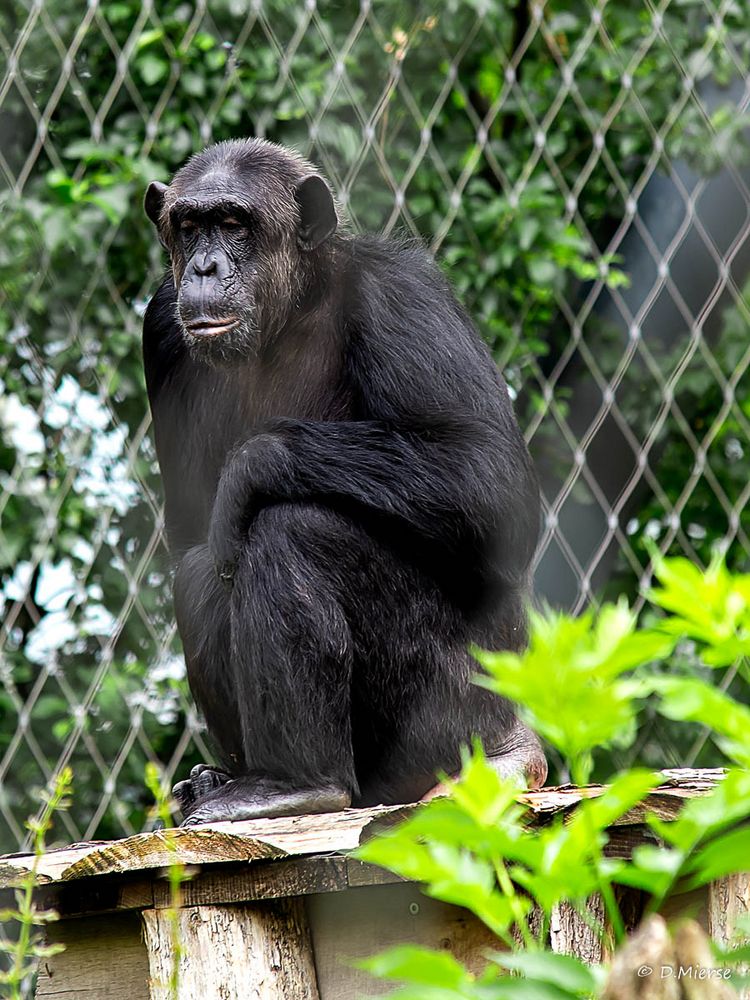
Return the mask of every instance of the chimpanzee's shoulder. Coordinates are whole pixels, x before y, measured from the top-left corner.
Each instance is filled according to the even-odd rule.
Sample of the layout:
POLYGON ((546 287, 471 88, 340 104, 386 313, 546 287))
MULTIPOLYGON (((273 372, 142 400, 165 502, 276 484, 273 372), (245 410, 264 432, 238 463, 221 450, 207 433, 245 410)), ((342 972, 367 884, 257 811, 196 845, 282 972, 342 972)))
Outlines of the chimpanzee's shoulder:
POLYGON ((184 339, 177 319, 176 308, 177 295, 170 270, 161 283, 146 308, 143 325, 143 354, 148 394, 153 397, 177 364, 186 354, 184 339))

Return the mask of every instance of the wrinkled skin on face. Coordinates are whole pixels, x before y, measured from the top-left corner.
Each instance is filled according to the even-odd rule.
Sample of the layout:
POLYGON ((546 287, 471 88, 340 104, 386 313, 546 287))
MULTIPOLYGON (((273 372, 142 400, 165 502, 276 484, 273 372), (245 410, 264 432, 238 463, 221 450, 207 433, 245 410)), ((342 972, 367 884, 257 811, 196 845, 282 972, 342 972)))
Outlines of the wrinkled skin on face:
POLYGON ((191 351, 203 359, 216 361, 257 354, 260 347, 260 330, 266 343, 290 320, 291 314, 303 304, 316 272, 315 252, 333 233, 338 225, 333 199, 325 181, 302 159, 275 146, 276 170, 269 174, 264 162, 270 144, 259 144, 256 157, 248 156, 248 143, 239 144, 227 143, 191 160, 177 175, 170 186, 152 181, 144 199, 147 214, 158 230, 160 239, 170 255, 177 296, 178 318, 191 351), (279 301, 278 289, 289 290, 283 301, 279 301))

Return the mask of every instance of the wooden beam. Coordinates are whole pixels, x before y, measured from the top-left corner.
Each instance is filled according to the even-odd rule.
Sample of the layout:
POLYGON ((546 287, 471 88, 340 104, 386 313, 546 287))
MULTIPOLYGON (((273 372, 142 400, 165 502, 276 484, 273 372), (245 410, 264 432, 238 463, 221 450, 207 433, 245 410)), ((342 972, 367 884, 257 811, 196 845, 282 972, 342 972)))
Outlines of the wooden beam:
MULTIPOLYGON (((348 888, 345 858, 341 857, 312 857, 285 860, 241 867, 233 866, 217 871, 208 869, 181 887, 182 905, 189 906, 212 904, 232 904, 258 900, 283 898, 321 892, 341 891, 348 888)), ((169 887, 165 879, 154 885, 154 907, 163 908, 171 906, 169 887)))
MULTIPOLYGON (((342 891, 353 887, 388 884, 404 881, 401 877, 383 868, 339 855, 282 859, 242 865, 236 864, 195 868, 181 887, 183 906, 233 904, 252 901, 342 891)), ((111 875, 41 886, 35 893, 36 904, 42 909, 55 910, 61 917, 68 918, 130 910, 171 907, 171 897, 165 869, 159 871, 123 876, 111 875)), ((6 889, 9 906, 12 901, 6 889)), ((0 891, 0 906, 4 900, 0 891)))

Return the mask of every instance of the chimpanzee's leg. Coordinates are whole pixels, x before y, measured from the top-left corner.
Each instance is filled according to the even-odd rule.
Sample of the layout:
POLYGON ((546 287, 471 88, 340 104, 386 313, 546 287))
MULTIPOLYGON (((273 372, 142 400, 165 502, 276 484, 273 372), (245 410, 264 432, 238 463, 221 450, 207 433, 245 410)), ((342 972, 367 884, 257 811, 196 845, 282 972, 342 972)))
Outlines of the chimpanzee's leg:
POLYGON ((502 777, 513 777, 525 788, 536 789, 543 785, 547 775, 547 764, 541 744, 536 735, 517 719, 510 718, 508 733, 499 742, 489 734, 503 730, 497 719, 487 719, 484 727, 479 723, 472 724, 470 711, 465 712, 463 725, 447 719, 434 707, 444 703, 436 701, 428 713, 406 711, 402 725, 401 738, 397 739, 375 767, 370 767, 361 777, 361 793, 354 804, 358 806, 423 801, 448 792, 447 786, 437 780, 442 773, 455 778, 460 770, 460 749, 470 745, 471 738, 478 736, 484 745, 489 765, 502 777), (430 738, 431 725, 442 728, 436 739, 430 738))
MULTIPOLYGON (((473 682, 481 668, 467 650, 471 642, 487 648, 523 646, 525 635, 522 601, 509 597, 482 620, 467 621, 425 577, 410 580, 403 574, 404 592, 386 612, 391 623, 386 646, 376 658, 358 650, 353 696, 355 751, 360 789, 357 805, 414 801, 444 791, 436 782, 438 774, 456 775, 460 767, 460 751, 479 736, 492 766, 502 775, 516 776, 529 787, 540 787, 548 769, 538 738, 516 718, 509 703, 473 682), (379 691, 397 691, 400 697, 384 700, 379 691)), ((373 628, 384 628, 384 622, 375 620, 373 628)))
MULTIPOLYGON (((541 784, 538 774, 547 768, 537 739, 518 723, 506 702, 471 683, 479 667, 466 650, 471 641, 492 647, 495 639, 507 646, 511 641, 491 627, 473 625, 447 600, 437 584, 348 519, 314 505, 281 505, 262 510, 253 523, 230 596, 216 579, 197 595, 209 592, 222 610, 199 604, 203 656, 189 655, 190 641, 185 642, 191 686, 215 738, 228 744, 223 755, 234 777, 218 788, 227 776, 200 769, 190 783, 189 823, 330 810, 350 804, 416 801, 434 788, 439 772, 456 773, 462 747, 479 735, 499 772, 526 774, 530 784, 541 784)), ((521 607, 507 607, 492 619, 511 630, 521 607)))
MULTIPOLYGON (((533 790, 541 788, 547 778, 548 766, 540 740, 529 728, 516 718, 513 722, 512 727, 500 746, 486 748, 488 764, 503 778, 513 778, 519 781, 525 788, 533 790)), ((422 802, 448 793, 448 786, 441 781, 420 798, 422 802)), ((452 773, 451 777, 458 776, 452 773)))
MULTIPOLYGON (((191 690, 205 713, 210 730, 220 742, 224 731, 230 738, 233 778, 197 801, 185 820, 188 824, 263 816, 328 811, 347 807, 356 789, 350 730, 350 699, 352 648, 349 627, 337 595, 345 581, 338 579, 335 554, 340 542, 340 519, 312 505, 279 505, 263 509, 252 522, 247 543, 240 554, 231 592, 224 591, 225 609, 216 616, 215 627, 225 634, 221 642, 214 633, 203 645, 219 653, 214 666, 206 670, 207 656, 200 657, 200 674, 190 667, 199 660, 188 656, 191 690)), ((205 617, 201 625, 210 632, 211 624, 205 617)))
POLYGON ((184 816, 188 815, 198 801, 225 783, 241 764, 241 733, 236 715, 226 707, 232 704, 232 692, 229 681, 230 613, 227 591, 218 579, 206 545, 193 547, 184 555, 177 569, 174 587, 174 600, 177 623, 183 646, 191 690, 204 715, 211 737, 223 766, 217 769, 203 764, 193 767, 189 778, 176 784, 172 791, 184 816))

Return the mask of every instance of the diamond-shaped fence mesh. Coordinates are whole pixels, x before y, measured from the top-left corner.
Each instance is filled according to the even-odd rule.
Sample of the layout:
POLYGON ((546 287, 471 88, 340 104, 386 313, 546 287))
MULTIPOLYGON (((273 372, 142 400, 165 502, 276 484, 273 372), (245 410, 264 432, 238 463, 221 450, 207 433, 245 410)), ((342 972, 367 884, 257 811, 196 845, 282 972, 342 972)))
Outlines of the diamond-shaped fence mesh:
MULTIPOLYGON (((134 833, 147 823, 143 763, 158 758, 171 778, 210 753, 189 696, 173 622, 158 479, 140 363, 140 316, 165 262, 141 210, 147 181, 167 178, 191 152, 216 139, 257 134, 297 147, 325 170, 355 230, 403 231, 426 240, 447 272, 505 372, 542 481, 545 522, 537 569, 537 594, 572 611, 622 591, 637 603, 649 576, 648 542, 705 564, 719 545, 734 568, 746 568, 750 555, 750 297, 750 172, 747 168, 750 41, 750 13, 744 0, 574 0, 540 3, 460 0, 425 3, 275 0, 196 2, 9 0, 0 16, 1 339, 0 444, 0 850, 13 850, 49 776, 68 761, 74 768, 74 806, 57 820, 56 835, 67 840, 134 833)), ((634 753, 661 766, 708 760, 705 740, 681 743, 663 726, 646 726, 634 753)))

